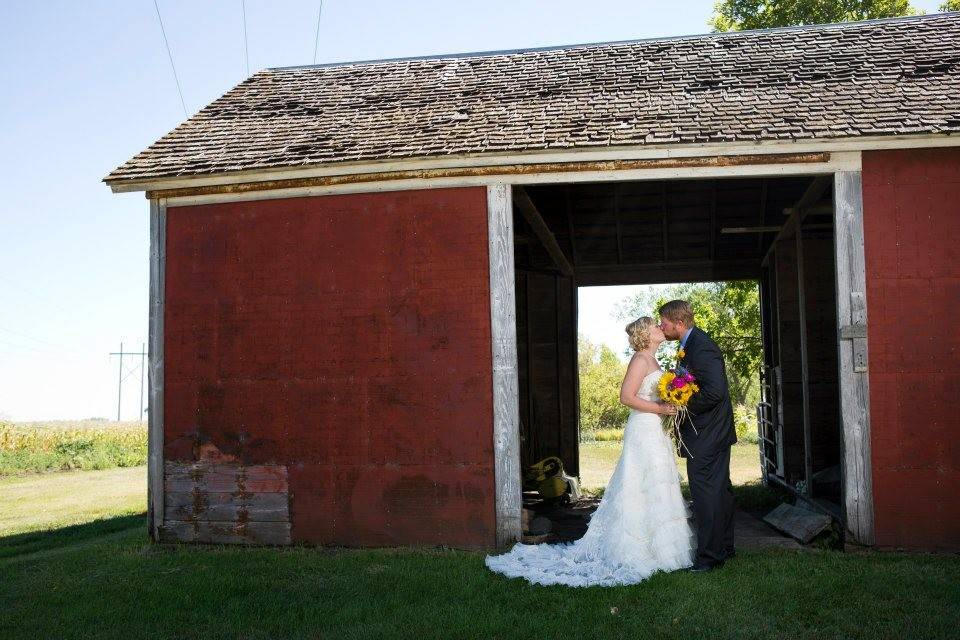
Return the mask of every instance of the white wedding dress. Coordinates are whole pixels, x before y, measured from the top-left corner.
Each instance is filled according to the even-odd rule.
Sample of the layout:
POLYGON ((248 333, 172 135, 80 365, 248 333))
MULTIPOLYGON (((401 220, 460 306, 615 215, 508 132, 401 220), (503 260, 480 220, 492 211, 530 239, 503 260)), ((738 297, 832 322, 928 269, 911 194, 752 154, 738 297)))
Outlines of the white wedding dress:
MULTIPOLYGON (((488 568, 509 577, 522 577, 532 583, 544 585, 560 584, 576 587, 634 584, 642 581, 658 571, 672 571, 691 566, 696 552, 696 535, 688 521, 690 510, 682 496, 672 441, 664 432, 659 415, 631 410, 625 428, 622 453, 600 503, 590 520, 587 531, 581 539, 567 543, 530 545, 518 543, 506 554, 486 556, 485 562, 488 568)), ((661 371, 654 371, 643 379, 637 394, 641 399, 655 401, 657 384, 661 371)))

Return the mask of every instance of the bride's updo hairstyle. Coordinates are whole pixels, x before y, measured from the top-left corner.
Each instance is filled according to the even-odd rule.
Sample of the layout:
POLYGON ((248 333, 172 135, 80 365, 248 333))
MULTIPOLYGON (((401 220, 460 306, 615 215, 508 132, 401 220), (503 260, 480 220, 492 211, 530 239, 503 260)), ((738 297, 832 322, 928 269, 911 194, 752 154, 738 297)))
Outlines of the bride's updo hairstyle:
POLYGON ((628 340, 631 348, 638 352, 645 350, 649 345, 650 341, 649 330, 654 323, 653 318, 645 316, 637 319, 626 326, 625 330, 628 336, 628 340))

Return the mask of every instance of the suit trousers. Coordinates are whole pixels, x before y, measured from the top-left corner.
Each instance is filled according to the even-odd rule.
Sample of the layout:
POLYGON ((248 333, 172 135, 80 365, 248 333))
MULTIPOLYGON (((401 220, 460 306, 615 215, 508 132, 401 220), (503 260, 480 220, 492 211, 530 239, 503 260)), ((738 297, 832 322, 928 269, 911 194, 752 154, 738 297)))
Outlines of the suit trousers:
POLYGON ((697 563, 713 564, 724 559, 728 553, 734 549, 734 516, 735 506, 729 470, 731 450, 729 444, 717 451, 699 454, 687 458, 687 469, 697 536, 697 563))

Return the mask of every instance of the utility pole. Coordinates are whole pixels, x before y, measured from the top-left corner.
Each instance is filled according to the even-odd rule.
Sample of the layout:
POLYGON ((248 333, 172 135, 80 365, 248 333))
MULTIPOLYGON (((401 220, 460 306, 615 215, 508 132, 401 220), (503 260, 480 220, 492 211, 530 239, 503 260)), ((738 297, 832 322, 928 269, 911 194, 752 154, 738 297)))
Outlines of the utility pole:
POLYGON ((138 421, 142 420, 143 416, 143 407, 144 385, 145 358, 146 354, 145 343, 142 343, 141 352, 140 379, 140 407, 138 417, 138 421))
POLYGON ((117 421, 120 421, 122 385, 123 365, 123 344, 121 341, 119 354, 120 356, 120 361, 118 379, 118 408, 117 421))
POLYGON ((140 413, 137 420, 142 420, 143 408, 143 393, 145 364, 146 350, 143 343, 140 352, 125 352, 123 349, 123 343, 120 342, 120 352, 111 352, 109 356, 120 356, 120 360, 118 376, 118 393, 117 408, 118 406, 117 421, 119 422, 121 418, 121 410, 122 382, 138 369, 133 369, 127 372, 126 376, 124 375, 123 360, 123 356, 132 356, 141 355, 141 361, 139 366, 140 382, 140 413))

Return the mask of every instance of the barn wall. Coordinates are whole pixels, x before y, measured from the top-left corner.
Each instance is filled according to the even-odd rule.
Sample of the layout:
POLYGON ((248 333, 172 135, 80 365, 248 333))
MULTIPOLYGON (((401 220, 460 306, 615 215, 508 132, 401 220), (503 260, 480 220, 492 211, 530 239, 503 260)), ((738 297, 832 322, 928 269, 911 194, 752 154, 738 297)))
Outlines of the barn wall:
POLYGON ((863 197, 868 313, 868 339, 871 435, 876 542, 880 546, 960 550, 960 512, 956 502, 960 489, 960 419, 956 403, 960 397, 960 333, 956 329, 960 306, 960 148, 864 152, 863 157, 863 197))
POLYGON ((166 270, 164 448, 169 509, 170 536, 178 539, 310 543, 356 546, 431 545, 490 548, 496 543, 492 426, 492 388, 486 192, 482 187, 284 199, 169 208, 166 270), (286 518, 288 526, 263 524, 286 518))

